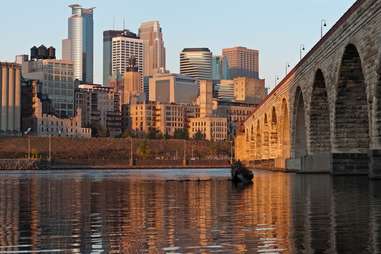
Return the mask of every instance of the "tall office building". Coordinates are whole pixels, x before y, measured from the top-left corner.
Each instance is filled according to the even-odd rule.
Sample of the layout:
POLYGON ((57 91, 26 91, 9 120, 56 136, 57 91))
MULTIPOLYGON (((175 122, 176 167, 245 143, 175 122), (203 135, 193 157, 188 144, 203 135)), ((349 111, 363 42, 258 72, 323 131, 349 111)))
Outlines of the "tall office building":
POLYGON ((129 104, 133 101, 138 99, 138 97, 141 97, 144 93, 143 87, 141 85, 142 75, 138 70, 138 68, 136 64, 136 59, 134 58, 130 58, 129 61, 129 65, 127 68, 126 72, 124 73, 123 84, 123 88, 121 92, 120 91, 121 97, 121 105, 129 104))
POLYGON ((109 82, 113 79, 112 66, 112 39, 116 37, 123 37, 139 39, 139 37, 134 33, 126 29, 124 30, 108 30, 103 32, 103 85, 109 85, 109 82))
POLYGON ((180 54, 180 72, 182 75, 186 75, 198 80, 212 80, 212 55, 211 51, 207 48, 185 48, 180 54))
POLYGON ((250 49, 243 47, 235 47, 223 49, 222 53, 224 58, 226 58, 228 63, 230 75, 230 79, 233 79, 237 77, 247 77, 257 79, 259 78, 259 50, 250 49))
POLYGON ((74 74, 74 78, 86 82, 93 83, 93 61, 94 57, 93 50, 93 14, 94 8, 82 8, 79 4, 74 4, 69 6, 72 10, 72 16, 68 20, 68 38, 62 41, 62 58, 73 62, 74 74))
POLYGON ((140 39, 144 41, 144 69, 143 76, 151 76, 157 73, 164 72, 166 67, 166 51, 164 45, 163 37, 162 33, 162 29, 160 26, 159 21, 149 21, 141 24, 139 31, 139 35, 140 39))
POLYGON ((234 101, 235 97, 234 96, 234 81, 232 80, 221 80, 216 86, 216 90, 217 97, 219 100, 226 101, 234 101))
POLYGON ((227 59, 221 56, 213 56, 212 61, 212 79, 217 81, 220 80, 226 80, 230 79, 229 74, 229 70, 228 66, 227 59))
MULTIPOLYGON (((143 68, 144 51, 143 40, 133 36, 127 37, 123 35, 116 37, 112 38, 112 72, 114 76, 119 77, 123 77, 123 76, 129 65, 129 59, 133 58, 136 60, 136 64, 139 73, 143 74, 144 66, 143 68)), ((143 78, 141 78, 140 87, 141 85, 141 90, 144 90, 143 83, 143 78)))

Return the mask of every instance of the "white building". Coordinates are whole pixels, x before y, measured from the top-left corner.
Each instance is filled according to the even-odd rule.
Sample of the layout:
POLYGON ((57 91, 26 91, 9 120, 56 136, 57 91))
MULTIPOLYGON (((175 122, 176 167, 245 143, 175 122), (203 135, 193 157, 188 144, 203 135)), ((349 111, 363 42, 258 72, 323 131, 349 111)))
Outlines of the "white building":
MULTIPOLYGON (((144 46, 143 41, 137 38, 122 36, 112 38, 112 71, 114 75, 122 77, 126 70, 129 65, 129 58, 136 58, 136 64, 138 68, 138 72, 142 74, 142 78, 143 76, 144 54, 144 46)), ((141 83, 141 90, 144 90, 143 85, 143 77, 141 83)))
POLYGON ((94 8, 82 8, 79 4, 74 4, 69 6, 72 10, 72 16, 68 20, 68 38, 62 41, 62 58, 65 60, 72 61, 74 66, 74 78, 86 82, 93 82, 93 63, 94 59, 93 48, 93 35, 94 31, 93 18, 93 14, 94 8))

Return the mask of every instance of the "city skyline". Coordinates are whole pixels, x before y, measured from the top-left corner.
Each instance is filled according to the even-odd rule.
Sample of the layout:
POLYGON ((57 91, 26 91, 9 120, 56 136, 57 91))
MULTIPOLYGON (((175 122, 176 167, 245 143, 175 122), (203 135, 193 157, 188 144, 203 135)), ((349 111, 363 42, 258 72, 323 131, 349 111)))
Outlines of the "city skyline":
MULTIPOLYGON (((19 22, 13 22, 12 30, 6 27, 0 27, 1 31, 7 39, 3 41, 3 48, 0 52, 1 60, 13 61, 16 55, 29 52, 30 45, 51 45, 57 48, 57 55, 61 56, 61 39, 66 37, 67 29, 67 18, 70 14, 67 6, 76 2, 86 7, 93 6, 97 7, 94 17, 94 80, 97 84, 102 82, 102 38, 104 30, 113 29, 113 24, 115 19, 115 29, 122 29, 125 22, 125 28, 137 33, 140 23, 151 20, 158 20, 163 28, 163 35, 167 52, 167 69, 175 73, 179 73, 179 64, 178 55, 183 48, 190 47, 209 47, 214 55, 220 55, 223 48, 241 46, 260 50, 260 77, 266 79, 266 86, 273 88, 275 76, 283 77, 287 62, 293 67, 299 59, 299 44, 304 44, 307 52, 320 37, 320 22, 322 18, 327 20, 326 32, 348 8, 352 5, 354 1, 341 1, 341 3, 332 3, 328 0, 318 1, 305 5, 303 1, 298 0, 290 3, 277 3, 277 8, 273 8, 275 1, 269 1, 265 3, 252 3, 248 1, 237 1, 233 9, 222 2, 214 3, 203 3, 197 1, 180 14, 180 7, 167 2, 161 4, 151 1, 147 1, 139 3, 127 3, 130 12, 126 12, 124 7, 125 3, 113 0, 112 4, 99 1, 64 1, 60 4, 52 6, 41 4, 35 6, 31 3, 25 3, 20 14, 19 22), (34 19, 35 27, 27 28, 24 21, 29 19, 34 19), (37 16, 32 13, 36 10, 41 10, 45 15, 37 16), (249 15, 254 9, 262 9, 255 15, 249 15), (54 14, 54 19, 50 22, 45 21, 54 14), (210 10, 221 15, 210 15, 210 10), (229 13, 233 18, 227 19, 229 13), (275 13, 269 17, 268 13, 275 13), (241 15, 234 14, 232 10, 241 15)), ((13 15, 6 13, 1 14, 5 20, 10 20, 13 15)), ((5 7, 16 9, 15 3, 6 3, 5 7)))

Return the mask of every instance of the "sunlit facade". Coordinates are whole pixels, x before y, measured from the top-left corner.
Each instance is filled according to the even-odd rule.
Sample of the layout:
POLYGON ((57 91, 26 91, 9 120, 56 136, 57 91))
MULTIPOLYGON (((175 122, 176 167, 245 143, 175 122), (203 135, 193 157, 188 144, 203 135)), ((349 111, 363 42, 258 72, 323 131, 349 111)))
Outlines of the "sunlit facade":
POLYGON ((245 47, 234 47, 232 48, 227 48, 223 49, 222 54, 223 52, 223 57, 227 59, 229 70, 230 78, 233 79, 237 77, 248 77, 258 79, 259 77, 259 50, 249 49, 245 47))
POLYGON ((198 80, 212 80, 212 52, 207 48, 185 48, 180 54, 180 74, 186 75, 198 80))

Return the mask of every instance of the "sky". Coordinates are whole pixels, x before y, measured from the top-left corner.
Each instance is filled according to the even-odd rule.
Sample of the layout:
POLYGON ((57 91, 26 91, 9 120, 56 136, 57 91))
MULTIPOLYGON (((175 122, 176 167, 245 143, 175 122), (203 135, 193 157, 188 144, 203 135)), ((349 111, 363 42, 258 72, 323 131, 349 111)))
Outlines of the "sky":
POLYGON ((61 57, 61 40, 67 37, 67 18, 72 14, 68 4, 78 3, 86 7, 96 7, 94 17, 94 81, 100 84, 102 80, 102 38, 104 30, 112 29, 115 19, 115 28, 122 29, 124 18, 126 28, 136 33, 141 22, 151 20, 159 20, 162 27, 167 55, 167 69, 175 73, 179 73, 179 54, 182 49, 188 47, 209 47, 215 56, 221 54, 222 48, 241 46, 260 50, 260 77, 266 79, 266 87, 274 88, 276 77, 284 78, 286 65, 290 63, 291 69, 299 60, 300 45, 304 44, 306 49, 305 54, 320 38, 320 26, 322 18, 327 21, 326 32, 356 0, 236 0, 232 1, 224 0, 90 0, 69 1, 65 0, 19 0, 17 1, 4 1, 0 10, 1 23, 0 28, 0 61, 14 61, 16 54, 28 54, 31 46, 42 44, 55 47, 57 51, 57 55, 61 57))

